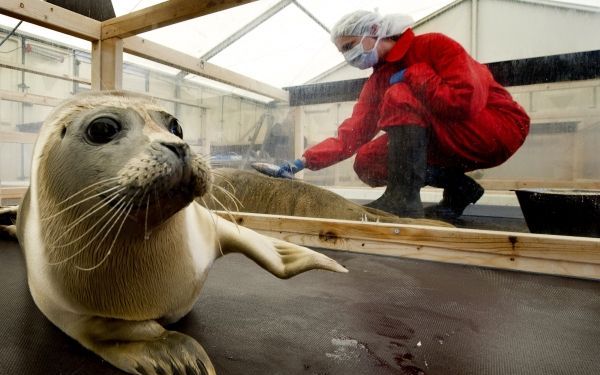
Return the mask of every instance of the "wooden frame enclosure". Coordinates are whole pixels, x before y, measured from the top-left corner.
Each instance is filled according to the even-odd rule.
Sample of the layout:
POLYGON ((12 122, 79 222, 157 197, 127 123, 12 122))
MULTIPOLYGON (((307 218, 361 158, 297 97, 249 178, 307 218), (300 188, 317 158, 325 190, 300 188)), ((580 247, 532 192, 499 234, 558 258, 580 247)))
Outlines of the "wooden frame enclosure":
POLYGON ((126 52, 174 67, 190 73, 216 80, 227 84, 281 101, 288 101, 289 95, 286 91, 241 75, 164 46, 140 38, 134 35, 142 32, 167 26, 179 22, 253 1, 249 0, 192 1, 184 0, 172 0, 125 15, 101 22, 39 0, 8 0, 0 3, 0 13, 92 42, 93 63, 92 87, 99 89, 111 89, 120 88, 122 53, 126 52))
MULTIPOLYGON (((249 214, 232 214, 237 222, 258 231, 304 245, 341 250, 517 270, 600 279, 600 239, 430 227, 356 222, 249 214)), ((39 0, 5 0, 0 3, 0 13, 90 41, 92 45, 92 74, 91 85, 97 89, 121 88, 122 74, 122 54, 126 52, 281 101, 289 101, 288 92, 141 38, 136 35, 142 32, 250 2, 246 0, 194 1, 172 0, 129 14, 102 22, 97 21, 39 0)), ((25 94, 12 93, 1 91, 0 98, 54 106, 59 99, 25 94)), ((3 140, 28 143, 32 140, 14 134, 0 134, 3 140)), ((23 190, 0 189, 0 201, 4 192, 12 197, 23 190)), ((14 65, 9 68, 19 69, 24 67, 14 65)), ((75 77, 55 77, 76 80, 75 77)))

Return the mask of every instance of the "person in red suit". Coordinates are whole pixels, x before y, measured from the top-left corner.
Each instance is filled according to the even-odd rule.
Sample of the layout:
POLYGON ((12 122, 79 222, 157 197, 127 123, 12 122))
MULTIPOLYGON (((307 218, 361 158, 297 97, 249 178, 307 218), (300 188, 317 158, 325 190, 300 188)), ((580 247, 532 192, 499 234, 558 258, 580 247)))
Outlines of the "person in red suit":
POLYGON ((383 196, 367 205, 404 217, 430 217, 444 219, 458 218, 468 205, 474 203, 483 195, 484 189, 464 172, 497 166, 512 156, 523 143, 529 131, 530 119, 524 110, 500 84, 496 82, 487 67, 473 59, 458 42, 440 33, 414 34, 411 28, 413 21, 411 17, 399 14, 383 16, 370 11, 357 11, 345 16, 336 23, 331 32, 331 39, 349 64, 361 69, 373 68, 373 72, 365 83, 351 116, 340 124, 336 136, 327 139, 305 150, 302 157, 279 167, 290 176, 304 168, 316 170, 330 166, 355 154, 354 170, 362 181, 373 187, 386 186, 383 196), (420 188, 426 185, 443 188, 443 200, 424 211, 420 196, 420 188))

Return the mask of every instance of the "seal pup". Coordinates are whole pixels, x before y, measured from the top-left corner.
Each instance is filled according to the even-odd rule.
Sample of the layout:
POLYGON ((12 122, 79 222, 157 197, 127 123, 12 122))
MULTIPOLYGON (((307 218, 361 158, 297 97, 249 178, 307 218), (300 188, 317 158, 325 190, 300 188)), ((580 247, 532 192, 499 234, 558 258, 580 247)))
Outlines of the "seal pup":
POLYGON ((330 258, 306 248, 264 236, 219 217, 193 200, 210 192, 212 180, 210 168, 203 158, 194 154, 183 140, 182 130, 177 120, 146 96, 119 91, 78 94, 55 108, 43 124, 33 151, 30 186, 19 209, 16 222, 18 240, 24 251, 30 292, 37 306, 51 322, 84 346, 123 371, 135 374, 215 374, 215 370, 202 346, 193 338, 178 332, 166 330, 162 325, 177 321, 193 308, 212 263, 223 254, 234 252, 242 253, 276 276, 284 279, 314 268, 343 272, 348 271, 330 258))
POLYGON ((424 225, 443 227, 455 227, 452 225, 439 220, 425 219, 402 218, 384 211, 359 205, 333 192, 305 182, 295 179, 274 178, 252 171, 227 168, 215 168, 214 172, 213 191, 210 198, 202 199, 208 208, 217 210, 240 211, 264 214, 311 217, 361 221, 424 225))

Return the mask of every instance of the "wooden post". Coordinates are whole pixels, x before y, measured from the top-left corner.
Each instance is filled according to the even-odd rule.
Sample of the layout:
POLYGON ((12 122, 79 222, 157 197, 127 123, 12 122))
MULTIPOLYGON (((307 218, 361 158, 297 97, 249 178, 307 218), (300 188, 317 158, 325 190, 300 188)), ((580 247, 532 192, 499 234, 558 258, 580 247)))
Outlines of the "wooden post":
POLYGON ((105 90, 122 89, 123 59, 123 41, 119 38, 111 38, 92 42, 92 90, 105 90))

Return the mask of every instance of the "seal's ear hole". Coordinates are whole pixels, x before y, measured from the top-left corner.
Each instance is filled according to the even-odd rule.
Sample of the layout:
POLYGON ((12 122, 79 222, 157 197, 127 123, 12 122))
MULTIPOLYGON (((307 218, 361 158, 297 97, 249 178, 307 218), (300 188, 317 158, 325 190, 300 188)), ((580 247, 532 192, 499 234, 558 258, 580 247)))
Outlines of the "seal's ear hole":
POLYGON ((66 129, 67 131, 66 127, 63 127, 61 133, 61 139, 63 139, 64 138, 66 134, 66 129))
POLYGON ((118 134, 122 130, 122 126, 119 122, 112 118, 108 117, 100 117, 93 120, 88 126, 86 132, 86 136, 90 142, 97 144, 104 144, 109 142, 113 140, 118 134))

